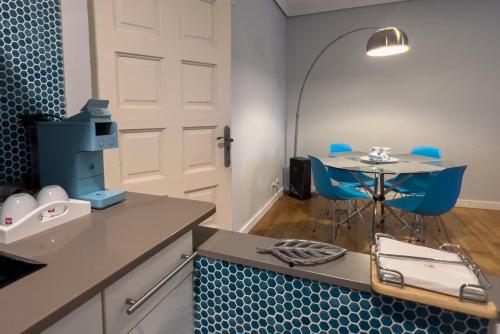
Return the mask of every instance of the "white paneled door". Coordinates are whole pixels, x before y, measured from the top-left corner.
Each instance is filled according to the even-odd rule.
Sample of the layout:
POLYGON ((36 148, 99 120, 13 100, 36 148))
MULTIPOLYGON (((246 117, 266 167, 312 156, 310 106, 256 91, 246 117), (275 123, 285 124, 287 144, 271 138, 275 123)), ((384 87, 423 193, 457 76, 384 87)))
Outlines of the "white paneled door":
POLYGON ((90 9, 92 44, 93 93, 95 97, 110 100, 110 108, 119 128, 119 149, 105 151, 105 179, 108 187, 138 192, 187 198, 215 202, 218 213, 208 222, 222 228, 231 228, 230 184, 231 180, 230 168, 224 167, 224 148, 217 138, 223 135, 223 128, 230 122, 230 34, 231 0, 90 0, 90 9))

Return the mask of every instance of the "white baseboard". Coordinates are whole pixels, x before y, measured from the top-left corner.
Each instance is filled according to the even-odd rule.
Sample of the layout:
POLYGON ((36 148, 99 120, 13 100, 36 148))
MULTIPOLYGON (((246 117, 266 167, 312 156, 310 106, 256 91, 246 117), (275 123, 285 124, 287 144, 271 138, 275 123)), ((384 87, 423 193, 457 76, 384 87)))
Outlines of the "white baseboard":
POLYGON ((500 202, 487 201, 473 200, 459 199, 457 202, 456 206, 460 207, 469 208, 485 209, 492 210, 500 210, 500 202))
POLYGON ((278 200, 281 196, 283 193, 283 188, 280 188, 277 193, 273 195, 269 201, 259 210, 257 212, 244 226, 240 228, 239 232, 244 233, 248 233, 262 218, 278 200))

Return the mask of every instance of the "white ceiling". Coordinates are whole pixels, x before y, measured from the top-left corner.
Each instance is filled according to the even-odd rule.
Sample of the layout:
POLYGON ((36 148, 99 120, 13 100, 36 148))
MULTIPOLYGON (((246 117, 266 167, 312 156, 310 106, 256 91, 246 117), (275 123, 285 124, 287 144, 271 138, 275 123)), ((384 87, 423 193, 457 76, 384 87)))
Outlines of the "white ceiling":
POLYGON ((275 0, 285 13, 286 15, 291 16, 309 14, 342 9, 366 6, 393 2, 406 1, 404 0, 275 0))

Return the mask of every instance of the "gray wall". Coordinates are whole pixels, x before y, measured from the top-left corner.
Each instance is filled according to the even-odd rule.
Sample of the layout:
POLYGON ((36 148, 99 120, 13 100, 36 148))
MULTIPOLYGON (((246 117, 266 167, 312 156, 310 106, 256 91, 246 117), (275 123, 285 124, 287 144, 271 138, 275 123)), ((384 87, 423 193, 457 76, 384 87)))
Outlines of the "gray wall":
POLYGON ((277 177, 281 180, 282 169, 284 162, 284 149, 285 99, 286 19, 273 0, 233 0, 232 27, 232 132, 235 140, 232 150, 232 161, 233 229, 238 230, 250 220, 272 197, 271 182, 277 177))
POLYGON ((327 154, 329 144, 335 142, 349 142, 355 149, 367 151, 370 146, 389 146, 396 152, 407 152, 415 145, 431 145, 441 147, 447 160, 468 163, 461 199, 491 202, 500 202, 500 112, 500 0, 416 0, 390 4, 290 18, 288 22, 287 43, 287 158, 293 153, 293 132, 294 116, 300 83, 308 66, 317 52, 333 38, 354 28, 365 26, 398 26, 407 32, 413 50, 404 55, 377 59, 365 56, 365 46, 371 32, 358 32, 334 45, 317 64, 304 96, 299 138, 299 155, 313 154, 323 156, 327 154))

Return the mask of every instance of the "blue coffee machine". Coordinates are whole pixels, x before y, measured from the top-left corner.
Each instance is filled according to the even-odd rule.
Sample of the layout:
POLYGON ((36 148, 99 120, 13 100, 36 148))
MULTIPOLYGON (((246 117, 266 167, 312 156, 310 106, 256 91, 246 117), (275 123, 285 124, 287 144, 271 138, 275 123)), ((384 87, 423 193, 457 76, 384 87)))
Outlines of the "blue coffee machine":
POLYGON ((40 122, 37 126, 39 154, 40 182, 42 186, 53 185, 59 185, 65 189, 71 198, 90 201, 92 208, 102 209, 124 200, 124 191, 119 190, 105 189, 104 176, 103 149, 118 148, 117 124, 111 121, 111 113, 108 108, 109 101, 90 99, 78 114, 59 122, 40 122))

